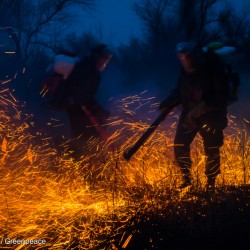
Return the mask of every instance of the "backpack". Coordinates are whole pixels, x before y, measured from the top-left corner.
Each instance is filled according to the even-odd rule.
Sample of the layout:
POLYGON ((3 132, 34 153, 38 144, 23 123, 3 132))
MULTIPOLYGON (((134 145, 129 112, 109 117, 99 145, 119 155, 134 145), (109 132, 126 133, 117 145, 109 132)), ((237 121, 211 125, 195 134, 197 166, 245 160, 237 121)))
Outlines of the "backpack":
POLYGON ((69 105, 68 100, 68 88, 67 84, 68 84, 67 80, 70 75, 74 69, 78 59, 75 57, 63 54, 60 54, 55 56, 54 62, 49 72, 45 78, 42 83, 42 89, 41 94, 45 99, 46 105, 58 111, 66 111, 69 105))
POLYGON ((229 83, 229 92, 228 105, 230 105, 238 101, 238 94, 240 82, 240 78, 238 73, 233 70, 233 66, 232 65, 235 60, 236 56, 236 48, 231 46, 225 46, 223 43, 219 42, 212 42, 214 43, 209 43, 207 46, 203 47, 203 51, 206 52, 212 52, 216 54, 220 59, 224 66, 225 72, 226 72, 229 83))

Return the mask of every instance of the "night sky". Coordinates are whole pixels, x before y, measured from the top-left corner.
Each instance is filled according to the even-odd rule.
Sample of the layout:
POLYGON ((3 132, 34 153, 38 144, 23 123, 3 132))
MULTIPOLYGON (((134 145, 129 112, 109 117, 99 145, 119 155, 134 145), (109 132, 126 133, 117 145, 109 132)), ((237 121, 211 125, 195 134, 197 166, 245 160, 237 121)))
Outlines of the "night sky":
POLYGON ((141 22, 135 14, 133 10, 133 4, 136 0, 119 0, 121 1, 113 0, 98 0, 95 10, 88 17, 88 22, 84 25, 88 30, 94 29, 98 30, 99 27, 101 27, 103 34, 105 42, 113 44, 113 45, 124 44, 128 43, 131 37, 141 38, 143 34, 141 22))
MULTIPOLYGON (((138 18, 133 10, 133 3, 141 1, 139 0, 97 0, 95 8, 87 13, 85 12, 81 16, 82 24, 77 24, 76 26, 72 26, 73 29, 79 29, 79 27, 87 31, 93 31, 94 33, 97 31, 101 31, 103 38, 104 42, 114 45, 114 46, 128 43, 131 37, 135 37, 141 39, 143 38, 143 26, 141 20, 138 18)), ((245 10, 250 6, 250 2, 243 0, 232 0, 228 1, 226 0, 220 4, 220 8, 227 5, 227 3, 231 3, 235 6, 235 10, 240 11, 245 10)))

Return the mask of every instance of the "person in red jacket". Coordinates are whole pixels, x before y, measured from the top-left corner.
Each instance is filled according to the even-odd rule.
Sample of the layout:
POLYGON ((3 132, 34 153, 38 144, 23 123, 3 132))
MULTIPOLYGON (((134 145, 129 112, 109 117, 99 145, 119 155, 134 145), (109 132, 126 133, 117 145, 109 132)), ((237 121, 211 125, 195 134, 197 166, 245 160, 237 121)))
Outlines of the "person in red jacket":
POLYGON ((174 151, 176 160, 181 170, 183 177, 183 182, 181 188, 191 185, 191 181, 190 170, 192 163, 190 155, 190 146, 198 132, 201 135, 206 156, 205 173, 207 177, 207 191, 214 191, 216 177, 220 172, 220 148, 223 144, 224 139, 223 135, 223 131, 227 126, 227 107, 229 91, 229 85, 227 76, 225 72, 223 63, 214 53, 210 52, 204 53, 201 48, 194 42, 183 42, 176 45, 176 50, 182 67, 177 86, 165 100, 160 105, 160 110, 167 108, 173 108, 181 104, 182 110, 176 132, 174 143, 174 151))

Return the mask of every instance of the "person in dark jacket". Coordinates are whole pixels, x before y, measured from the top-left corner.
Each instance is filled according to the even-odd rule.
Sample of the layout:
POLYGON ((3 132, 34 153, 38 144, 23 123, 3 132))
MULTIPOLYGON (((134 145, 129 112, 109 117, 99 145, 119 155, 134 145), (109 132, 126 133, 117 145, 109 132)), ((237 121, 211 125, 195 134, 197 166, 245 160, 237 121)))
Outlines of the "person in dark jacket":
POLYGON ((207 183, 206 187, 207 191, 214 191, 216 177, 220 172, 220 148, 223 144, 223 131, 227 125, 227 106, 229 91, 229 85, 226 73, 225 74, 224 66, 220 59, 212 52, 203 53, 202 49, 194 42, 183 42, 176 45, 178 57, 181 63, 182 67, 177 86, 172 92, 160 105, 160 110, 167 108, 173 108, 181 104, 182 110, 177 127, 174 143, 174 151, 176 160, 181 170, 183 177, 183 182, 181 188, 191 185, 191 181, 190 170, 192 162, 190 156, 190 146, 198 132, 201 136, 203 141, 204 151, 206 156, 205 173, 207 177, 207 183))
POLYGON ((99 86, 101 77, 101 73, 106 67, 112 56, 107 50, 105 45, 102 44, 92 49, 92 54, 88 57, 86 57, 75 65, 74 69, 67 79, 67 99, 68 105, 67 112, 69 119, 72 143, 70 149, 73 153, 72 156, 78 160, 84 152, 88 152, 87 148, 87 144, 90 138, 103 138, 104 136, 99 127, 108 116, 108 112, 97 102, 95 96, 97 93, 99 86))

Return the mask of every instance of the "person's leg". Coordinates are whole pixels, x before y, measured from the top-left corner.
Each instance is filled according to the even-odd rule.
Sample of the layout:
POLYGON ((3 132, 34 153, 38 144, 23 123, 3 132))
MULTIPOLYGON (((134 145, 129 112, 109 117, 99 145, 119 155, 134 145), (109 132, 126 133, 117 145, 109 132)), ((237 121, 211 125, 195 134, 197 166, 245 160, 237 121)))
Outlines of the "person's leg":
POLYGON ((222 129, 210 129, 202 128, 199 132, 202 137, 203 140, 204 150, 206 156, 205 173, 207 177, 207 188, 210 189, 214 189, 215 185, 215 181, 218 174, 220 174, 220 148, 223 144, 224 138, 222 129))
POLYGON ((101 173, 100 165, 99 167, 100 162, 98 149, 100 145, 100 136, 94 125, 91 122, 88 116, 84 113, 82 109, 79 108, 70 113, 69 114, 70 126, 71 132, 70 155, 74 160, 79 161, 83 161, 82 167, 84 178, 92 187, 101 173))
POLYGON ((189 130, 185 129, 183 125, 184 121, 184 115, 181 115, 179 123, 177 127, 174 143, 174 150, 175 158, 181 170, 183 176, 184 182, 182 186, 183 187, 190 185, 191 181, 190 174, 190 170, 192 163, 190 155, 190 145, 192 142, 196 134, 197 134, 197 130, 187 131, 189 130))
POLYGON ((86 133, 87 127, 90 126, 89 122, 86 117, 86 116, 83 112, 79 107, 74 107, 74 109, 72 108, 68 113, 70 129, 70 133, 71 135, 69 148, 70 154, 74 159, 79 160, 84 153, 86 153, 87 143, 88 138, 88 133, 86 133))

